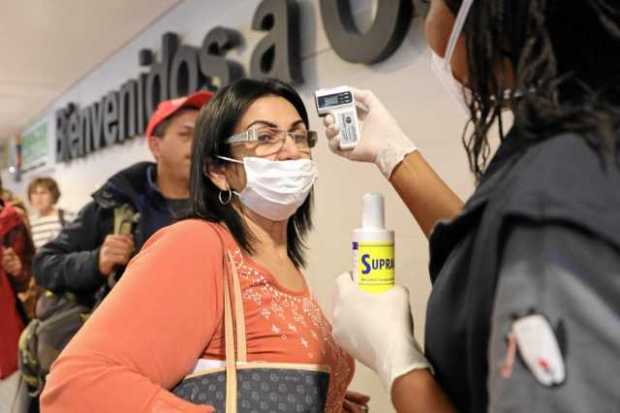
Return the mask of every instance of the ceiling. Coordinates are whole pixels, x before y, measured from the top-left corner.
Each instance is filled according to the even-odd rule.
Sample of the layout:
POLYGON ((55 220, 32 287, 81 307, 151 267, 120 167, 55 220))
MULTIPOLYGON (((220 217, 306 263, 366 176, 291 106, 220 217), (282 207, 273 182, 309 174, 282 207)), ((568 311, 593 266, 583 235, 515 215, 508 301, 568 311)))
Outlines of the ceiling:
POLYGON ((159 17, 182 0, 32 0, 26 1, 8 0, 2 2, 0 20, 0 140, 10 138, 29 126, 48 106, 74 83, 99 65, 108 57, 122 47, 159 17))

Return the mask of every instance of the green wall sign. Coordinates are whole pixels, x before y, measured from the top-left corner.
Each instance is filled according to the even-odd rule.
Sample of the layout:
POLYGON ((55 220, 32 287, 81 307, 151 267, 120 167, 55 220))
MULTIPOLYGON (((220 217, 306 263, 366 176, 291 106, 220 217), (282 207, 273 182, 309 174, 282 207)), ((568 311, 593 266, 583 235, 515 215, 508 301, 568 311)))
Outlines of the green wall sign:
POLYGON ((45 121, 21 135, 21 141, 22 171, 27 171, 47 164, 49 153, 48 128, 48 122, 45 121))

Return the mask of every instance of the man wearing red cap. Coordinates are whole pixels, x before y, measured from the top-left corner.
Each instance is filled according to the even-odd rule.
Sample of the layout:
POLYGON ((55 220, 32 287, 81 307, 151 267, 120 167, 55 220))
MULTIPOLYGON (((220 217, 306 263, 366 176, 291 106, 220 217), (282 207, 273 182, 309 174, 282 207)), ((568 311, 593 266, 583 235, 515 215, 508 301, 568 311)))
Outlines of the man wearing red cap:
POLYGON ((140 162, 115 174, 98 190, 92 194, 93 200, 83 207, 75 220, 64 228, 56 239, 43 246, 35 258, 33 269, 38 285, 57 293, 73 292, 80 303, 90 306, 95 302, 97 293, 112 274, 120 274, 129 260, 150 236, 159 229, 173 222, 175 217, 187 211, 189 207, 189 181, 192 137, 195 122, 200 108, 209 101, 213 94, 205 90, 187 97, 161 102, 149 121, 146 133, 148 144, 156 162, 140 162), (131 235, 114 234, 114 215, 123 206, 128 206, 137 213, 131 235))

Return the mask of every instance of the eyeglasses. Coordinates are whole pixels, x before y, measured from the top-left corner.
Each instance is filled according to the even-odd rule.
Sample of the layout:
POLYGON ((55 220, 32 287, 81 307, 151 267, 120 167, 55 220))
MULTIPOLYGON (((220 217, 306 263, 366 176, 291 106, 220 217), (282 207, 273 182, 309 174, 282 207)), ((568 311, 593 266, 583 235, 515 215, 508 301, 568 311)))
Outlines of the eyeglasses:
POLYGON ((278 153, 284 146, 287 136, 290 136, 300 153, 309 155, 311 150, 315 145, 317 140, 317 136, 316 132, 303 130, 291 131, 268 127, 255 127, 238 134, 233 135, 225 141, 229 144, 235 144, 244 143, 260 157, 269 156, 278 153))

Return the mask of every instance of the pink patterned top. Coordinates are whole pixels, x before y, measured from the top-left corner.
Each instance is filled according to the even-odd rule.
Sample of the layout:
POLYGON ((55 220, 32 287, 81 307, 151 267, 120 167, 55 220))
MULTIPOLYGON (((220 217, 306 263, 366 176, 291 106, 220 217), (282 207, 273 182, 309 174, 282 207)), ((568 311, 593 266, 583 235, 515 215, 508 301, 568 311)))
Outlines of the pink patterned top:
MULTIPOLYGON (((302 291, 291 291, 280 285, 275 277, 266 269, 249 257, 243 254, 231 237, 226 241, 234 257, 240 279, 246 322, 246 333, 248 349, 248 361, 261 361, 326 365, 330 367, 330 384, 325 411, 330 413, 342 411, 343 399, 354 374, 354 360, 334 342, 331 332, 331 326, 325 317, 319 305, 306 286, 302 291)), ((224 357, 224 331, 221 327, 209 344, 203 357, 220 359, 224 357)))

